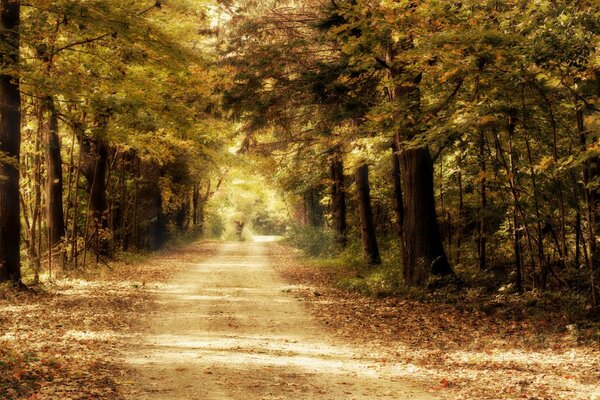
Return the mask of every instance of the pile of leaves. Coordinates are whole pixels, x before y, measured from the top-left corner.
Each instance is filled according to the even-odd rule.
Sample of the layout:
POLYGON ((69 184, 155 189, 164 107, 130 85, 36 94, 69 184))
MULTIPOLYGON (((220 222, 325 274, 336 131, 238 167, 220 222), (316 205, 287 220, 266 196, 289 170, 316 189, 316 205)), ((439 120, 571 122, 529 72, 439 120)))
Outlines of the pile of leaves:
POLYGON ((135 334, 139 316, 154 307, 152 291, 181 269, 187 255, 211 254, 215 247, 211 242, 183 249, 175 249, 129 264, 123 262, 111 264, 110 269, 99 267, 93 272, 73 274, 78 276, 46 283, 39 287, 18 291, 6 286, 0 288, 0 399, 121 399, 117 386, 126 379, 127 372, 120 367, 120 355, 124 347, 130 343, 135 334))
MULTIPOLYGON (((325 327, 346 341, 355 344, 369 354, 377 354, 383 364, 397 364, 398 375, 417 380, 443 399, 600 399, 600 343, 592 341, 598 336, 583 331, 575 324, 561 326, 565 321, 550 314, 546 319, 522 317, 516 318, 506 309, 493 313, 458 304, 445 304, 439 301, 401 297, 374 298, 339 288, 336 283, 344 273, 338 269, 329 269, 305 261, 288 249, 280 247, 274 249, 275 265, 281 276, 294 286, 293 292, 325 327)), ((465 294, 463 303, 471 301, 465 294)))

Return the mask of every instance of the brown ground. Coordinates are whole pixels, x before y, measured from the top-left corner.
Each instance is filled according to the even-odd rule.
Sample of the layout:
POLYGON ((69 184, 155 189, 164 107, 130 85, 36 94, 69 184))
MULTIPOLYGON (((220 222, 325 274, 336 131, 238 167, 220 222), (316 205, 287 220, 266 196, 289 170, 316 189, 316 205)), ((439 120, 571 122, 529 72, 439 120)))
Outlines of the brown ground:
POLYGON ((479 313, 458 311, 456 307, 396 299, 374 299, 334 288, 330 273, 304 265, 292 250, 272 243, 203 243, 161 253, 137 263, 120 264, 83 278, 60 280, 41 289, 19 292, 0 287, 0 399, 300 399, 522 399, 600 399, 600 352, 597 345, 580 342, 577 329, 554 335, 526 320, 516 323, 479 313))
POLYGON ((582 332, 574 325, 565 330, 564 321, 551 315, 546 320, 505 315, 510 309, 503 310, 496 315, 475 311, 461 311, 459 305, 407 300, 398 298, 372 298, 335 288, 335 282, 339 277, 339 272, 308 265, 286 247, 274 245, 271 250, 277 270, 286 281, 295 284, 293 293, 328 330, 351 345, 381 354, 380 362, 395 365, 411 365, 408 375, 413 375, 413 370, 441 399, 531 399, 600 400, 600 344, 589 339, 593 336, 598 337, 598 332, 582 332))

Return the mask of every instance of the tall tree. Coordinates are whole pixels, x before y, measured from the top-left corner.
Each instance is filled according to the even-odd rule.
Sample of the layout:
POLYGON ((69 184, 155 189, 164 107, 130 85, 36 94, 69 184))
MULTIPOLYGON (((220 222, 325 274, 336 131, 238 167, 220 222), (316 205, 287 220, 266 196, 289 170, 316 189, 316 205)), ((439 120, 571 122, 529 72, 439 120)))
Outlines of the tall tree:
POLYGON ((20 0, 0 0, 0 7, 0 112, 0 282, 5 281, 20 282, 20 236, 19 169, 21 132, 21 110, 18 72, 19 68, 20 44, 20 0))
POLYGON ((361 239, 365 261, 370 265, 381 264, 381 259, 378 246, 375 227, 372 211, 369 178, 369 167, 367 163, 363 163, 356 168, 355 176, 360 222, 361 239))
POLYGON ((46 203, 47 223, 50 239, 51 246, 56 246, 60 244, 65 235, 65 225, 63 205, 63 181, 62 160, 59 133, 59 125, 58 116, 54 100, 52 96, 46 96, 41 101, 40 123, 45 124, 44 135, 44 143, 46 147, 46 164, 47 168, 46 189, 46 203))

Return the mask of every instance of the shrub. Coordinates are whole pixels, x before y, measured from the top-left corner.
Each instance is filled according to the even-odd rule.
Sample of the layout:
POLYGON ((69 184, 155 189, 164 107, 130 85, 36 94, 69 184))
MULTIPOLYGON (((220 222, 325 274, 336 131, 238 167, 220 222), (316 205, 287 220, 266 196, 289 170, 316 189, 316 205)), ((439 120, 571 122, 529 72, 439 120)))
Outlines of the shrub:
POLYGON ((319 227, 305 226, 295 225, 288 229, 285 240, 288 244, 301 250, 309 257, 323 257, 337 255, 339 251, 335 240, 335 236, 332 231, 319 227))

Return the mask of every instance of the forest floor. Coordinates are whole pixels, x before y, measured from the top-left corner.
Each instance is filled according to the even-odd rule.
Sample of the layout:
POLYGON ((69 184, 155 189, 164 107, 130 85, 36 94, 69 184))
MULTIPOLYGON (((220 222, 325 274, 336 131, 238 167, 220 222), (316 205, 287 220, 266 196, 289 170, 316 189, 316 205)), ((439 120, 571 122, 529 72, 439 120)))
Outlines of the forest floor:
POLYGON ((597 344, 582 341, 575 329, 563 334, 527 320, 515 322, 481 313, 460 311, 454 306, 392 298, 376 299, 335 288, 335 274, 306 264, 294 251, 274 243, 201 243, 171 250, 131 263, 119 263, 86 276, 56 281, 43 287, 19 292, 0 287, 0 398, 5 399, 313 399, 571 399, 600 400, 600 350, 597 344))
MULTIPOLYGON (((528 318, 519 314, 524 311, 513 305, 498 306, 492 313, 465 308, 437 301, 410 300, 396 297, 375 298, 335 287, 336 283, 352 271, 335 269, 307 261, 284 246, 273 246, 272 253, 277 270, 284 279, 294 285, 293 293, 321 323, 329 331, 349 344, 380 355, 379 363, 396 365, 402 376, 417 376, 442 399, 519 399, 543 400, 556 399, 581 400, 600 400, 600 344, 598 340, 598 324, 584 330, 579 328, 549 314, 544 318, 528 318)), ((463 297, 462 302, 468 306, 469 300, 463 297)))

